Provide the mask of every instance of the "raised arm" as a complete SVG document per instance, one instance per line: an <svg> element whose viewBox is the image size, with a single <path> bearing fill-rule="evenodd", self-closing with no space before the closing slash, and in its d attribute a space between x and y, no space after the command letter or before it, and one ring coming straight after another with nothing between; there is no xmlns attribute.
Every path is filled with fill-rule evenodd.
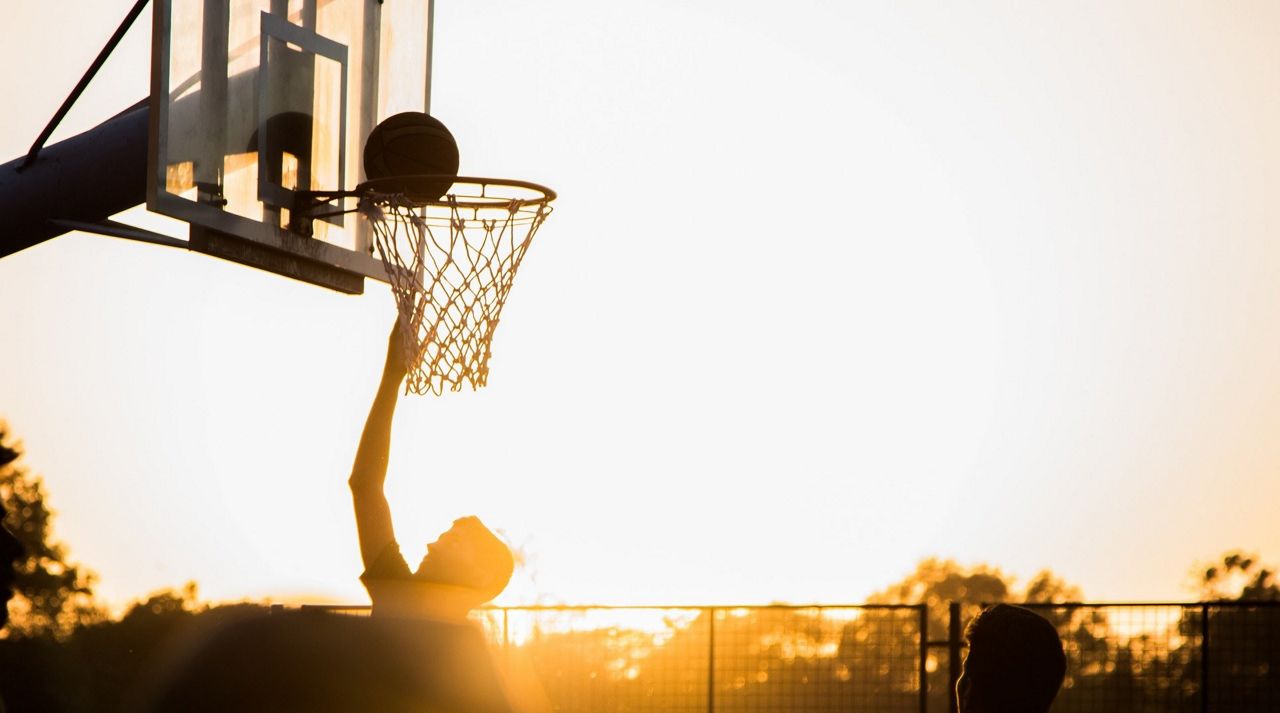
<svg viewBox="0 0 1280 713"><path fill-rule="evenodd" d="M406 373L401 337L397 326L392 329L382 377L372 404L358 448L349 481L353 498L361 555L366 569L371 567L385 547L395 541L390 509L383 490L388 463L392 423L401 383Z"/></svg>

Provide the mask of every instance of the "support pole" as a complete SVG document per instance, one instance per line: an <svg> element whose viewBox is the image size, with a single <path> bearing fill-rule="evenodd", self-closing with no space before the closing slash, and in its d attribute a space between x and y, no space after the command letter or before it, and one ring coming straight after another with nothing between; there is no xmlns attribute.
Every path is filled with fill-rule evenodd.
<svg viewBox="0 0 1280 713"><path fill-rule="evenodd" d="M919 653L919 713L927 713L928 703L928 676L927 663L929 647L928 628L928 604L919 604L919 634L920 638Z"/></svg>
<svg viewBox="0 0 1280 713"><path fill-rule="evenodd" d="M1200 656L1201 680L1200 693L1202 713L1206 713L1210 710L1209 695L1210 688L1209 683L1210 669L1209 665L1210 607L1209 603L1201 603L1202 632Z"/></svg>
<svg viewBox="0 0 1280 713"><path fill-rule="evenodd" d="M148 125L148 106L146 99L91 130L45 148L39 161L22 170L23 159L16 159L0 167L0 259L69 231L68 222L98 223L115 214L145 202Z"/></svg>
<svg viewBox="0 0 1280 713"><path fill-rule="evenodd" d="M960 623L961 615L960 603L954 601L949 603L949 628L948 637L949 659L948 696L950 713L958 713L958 701L956 695L956 688L961 672L961 627Z"/></svg>
<svg viewBox="0 0 1280 713"><path fill-rule="evenodd" d="M707 609L709 628L708 678L707 713L714 713L715 707L715 623L716 609L713 607Z"/></svg>
<svg viewBox="0 0 1280 713"><path fill-rule="evenodd" d="M130 28L149 0L138 0L91 65L33 144L22 163L15 168L19 173L31 166L37 159L45 143L80 96Z"/></svg>

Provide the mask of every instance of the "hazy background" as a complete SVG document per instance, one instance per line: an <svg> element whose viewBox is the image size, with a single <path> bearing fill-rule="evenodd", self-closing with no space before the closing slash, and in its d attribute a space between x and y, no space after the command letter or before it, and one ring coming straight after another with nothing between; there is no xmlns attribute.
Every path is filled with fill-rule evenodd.
<svg viewBox="0 0 1280 713"><path fill-rule="evenodd" d="M399 536L410 559L457 515L476 512L526 552L530 562L501 602L855 602L932 554L992 562L1023 576L1048 566L1096 598L1184 597L1188 566L1236 546L1279 557L1280 428L1280 251L1275 247L1280 161L1280 7L1267 2L953 3L446 1L438 3L433 110L459 138L463 173L521 178L552 185L562 196L525 262L496 338L488 390L401 401L389 485ZM0 415L25 443L28 465L45 476L72 556L102 574L98 592L113 604L195 578L205 597L364 601L346 478L395 310L385 285L370 281L365 296L348 297L193 253L77 233L0 260ZM0 146L4 160L23 154L132 4L130 0L10 3L0 24ZM53 138L86 130L148 94L150 8Z"/></svg>

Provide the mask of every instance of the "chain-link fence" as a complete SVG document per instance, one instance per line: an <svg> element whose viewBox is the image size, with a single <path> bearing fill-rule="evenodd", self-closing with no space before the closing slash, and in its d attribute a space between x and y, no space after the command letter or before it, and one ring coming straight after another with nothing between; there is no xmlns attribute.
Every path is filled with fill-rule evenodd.
<svg viewBox="0 0 1280 713"><path fill-rule="evenodd" d="M1280 711L1280 602L1208 602L1184 603L1025 604L1055 623L1063 640L1068 662L1067 679L1054 705L1052 713L1092 713L1104 711L1119 713L1275 713Z"/></svg>
<svg viewBox="0 0 1280 713"><path fill-rule="evenodd" d="M932 616L925 605L654 607L559 606L487 608L475 613L508 673L513 695L526 709L566 713L727 713L804 712L894 713L955 711L953 689L963 652L962 627L980 607L956 604ZM1024 603L1057 626L1067 658L1067 676L1051 713L1280 713L1280 602L1199 602L1191 603ZM321 607L328 610L364 614L363 607Z"/></svg>
<svg viewBox="0 0 1280 713"><path fill-rule="evenodd" d="M523 688L543 697L543 708L565 713L671 712L675 713L836 712L916 713L925 709L921 686L924 675L923 606L739 606L731 607L531 607L487 610L482 619L509 667L538 685Z"/></svg>

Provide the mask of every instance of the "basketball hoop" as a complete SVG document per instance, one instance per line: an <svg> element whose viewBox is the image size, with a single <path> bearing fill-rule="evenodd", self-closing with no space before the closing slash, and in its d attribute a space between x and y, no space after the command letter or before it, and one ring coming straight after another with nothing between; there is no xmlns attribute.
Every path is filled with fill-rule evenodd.
<svg viewBox="0 0 1280 713"><path fill-rule="evenodd" d="M456 177L445 195L430 201L414 200L412 187L441 177L415 176L372 180L360 185L358 210L373 228L375 248L385 267L396 302L408 366L405 391L420 394L460 390L464 381L476 389L486 385L491 341L518 268L533 237L552 210L550 204L557 196L551 189L528 182L500 179Z"/></svg>

